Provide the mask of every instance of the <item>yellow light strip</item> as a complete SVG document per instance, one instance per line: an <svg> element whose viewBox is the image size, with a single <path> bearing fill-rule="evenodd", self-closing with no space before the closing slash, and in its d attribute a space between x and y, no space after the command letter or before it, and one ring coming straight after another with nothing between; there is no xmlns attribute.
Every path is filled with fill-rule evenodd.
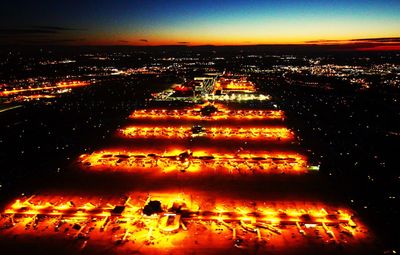
<svg viewBox="0 0 400 255"><path fill-rule="evenodd" d="M7 90L0 92L0 96L7 96L11 95L16 94L27 92L32 92L45 90L49 90L67 88L71 88L85 86L89 85L89 83L88 82L78 81L75 81L71 82L60 82L53 86L49 85L48 86L32 88L20 89Z"/></svg>

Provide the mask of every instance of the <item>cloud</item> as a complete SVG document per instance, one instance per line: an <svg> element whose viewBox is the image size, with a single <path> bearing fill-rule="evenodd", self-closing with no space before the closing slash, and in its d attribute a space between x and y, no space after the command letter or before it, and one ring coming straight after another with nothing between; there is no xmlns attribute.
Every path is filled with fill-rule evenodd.
<svg viewBox="0 0 400 255"><path fill-rule="evenodd" d="M17 39L13 41L13 43L20 44L42 45L57 45L62 44L77 43L82 42L86 40L85 38L79 38L77 39L41 39L37 40L29 39Z"/></svg>
<svg viewBox="0 0 400 255"><path fill-rule="evenodd" d="M67 38L71 36L70 31L82 30L80 29L66 27L52 26L31 26L29 27L0 28L0 40L2 44L6 43L39 44L65 44L81 42L86 40L82 38Z"/></svg>
<svg viewBox="0 0 400 255"><path fill-rule="evenodd" d="M345 40L321 40L305 41L306 44L337 44L356 43L396 43L400 42L400 37L389 37L387 38L361 38Z"/></svg>
<svg viewBox="0 0 400 255"><path fill-rule="evenodd" d="M381 42L379 43L386 42L400 42L400 37L391 37L387 38L372 38L356 39L352 39L349 41L353 41L360 42L358 41L371 42Z"/></svg>
<svg viewBox="0 0 400 255"><path fill-rule="evenodd" d="M148 42L148 40L146 39L141 39L138 41L144 42Z"/></svg>
<svg viewBox="0 0 400 255"><path fill-rule="evenodd" d="M313 40L311 41L306 41L303 43L309 44L313 44L324 43L339 42L341 41L337 40Z"/></svg>
<svg viewBox="0 0 400 255"><path fill-rule="evenodd" d="M59 32L55 30L33 29L0 29L0 35L22 35L41 34L56 34Z"/></svg>
<svg viewBox="0 0 400 255"><path fill-rule="evenodd" d="M41 29L57 31L75 31L84 30L86 29L81 29L65 27L55 26L32 26L31 28L37 29Z"/></svg>
<svg viewBox="0 0 400 255"><path fill-rule="evenodd" d="M118 40L118 42L125 43L129 43L129 41L125 40Z"/></svg>
<svg viewBox="0 0 400 255"><path fill-rule="evenodd" d="M82 42L86 40L85 38L80 38L76 39L61 39L49 40L46 41L56 43L73 42Z"/></svg>
<svg viewBox="0 0 400 255"><path fill-rule="evenodd" d="M176 42L179 44L189 44L191 42L187 42L184 41L180 42Z"/></svg>
<svg viewBox="0 0 400 255"><path fill-rule="evenodd" d="M31 27L19 28L6 28L0 29L0 36L4 35L7 36L17 36L30 35L28 36L37 35L47 35L58 34L63 33L69 31L73 31L84 30L82 29L70 28L66 27L50 26L29 26Z"/></svg>
<svg viewBox="0 0 400 255"><path fill-rule="evenodd" d="M383 38L359 38L344 40L320 40L308 41L304 42L306 45L323 47L335 50L400 50L400 37L385 37Z"/></svg>
<svg viewBox="0 0 400 255"><path fill-rule="evenodd" d="M55 35L53 34L33 34L35 33L27 34L17 34L1 33L0 31L0 38L6 38L4 39L15 38L27 37L32 38L47 38Z"/></svg>

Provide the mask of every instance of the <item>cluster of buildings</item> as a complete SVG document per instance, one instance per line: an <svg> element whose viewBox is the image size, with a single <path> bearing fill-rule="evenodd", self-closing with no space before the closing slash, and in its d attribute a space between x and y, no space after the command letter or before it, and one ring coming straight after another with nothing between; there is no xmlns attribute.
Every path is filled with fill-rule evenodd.
<svg viewBox="0 0 400 255"><path fill-rule="evenodd" d="M175 101L198 102L202 101L215 102L225 102L255 101L253 100L262 101L271 99L268 95L257 93L256 88L251 81L247 80L247 76L221 73L210 73L203 77L194 77L194 79L179 85L175 85L171 88L156 94L154 94L154 100L165 101Z"/></svg>

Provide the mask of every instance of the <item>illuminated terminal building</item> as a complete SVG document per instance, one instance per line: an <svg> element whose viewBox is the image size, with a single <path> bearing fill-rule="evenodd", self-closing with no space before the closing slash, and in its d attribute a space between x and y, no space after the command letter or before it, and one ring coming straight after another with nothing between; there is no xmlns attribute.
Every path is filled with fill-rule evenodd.
<svg viewBox="0 0 400 255"><path fill-rule="evenodd" d="M214 102L225 102L223 101L230 102L259 101L271 100L271 97L257 92L255 85L251 81L247 80L246 76L237 77L233 76L226 75L221 77L215 81L214 86L212 93L207 93L203 94L203 100Z"/></svg>
<svg viewBox="0 0 400 255"><path fill-rule="evenodd" d="M271 97L257 92L255 85L244 76L237 77L231 75L209 74L209 76L201 77L194 77L194 79L179 85L175 85L171 88L154 94L152 100L159 101L174 101L197 102L208 101L212 102L217 101L223 102L225 101L229 102L260 101L271 100Z"/></svg>
<svg viewBox="0 0 400 255"><path fill-rule="evenodd" d="M303 173L308 171L306 160L304 156L294 153L277 152L268 154L259 152L249 153L238 153L234 154L217 152L215 153L197 150L193 151L173 150L161 153L138 151L103 151L86 154L81 155L79 160L82 165L97 170L119 170L130 171L150 169L156 168L163 172L179 171L191 173L202 172L207 170L220 171L231 173L246 173L252 174L261 173L286 173L290 174Z"/></svg>
<svg viewBox="0 0 400 255"><path fill-rule="evenodd" d="M289 129L282 127L272 127L264 128L252 127L248 128L228 127L204 127L197 125L198 126L187 127L189 126L181 127L159 127L137 126L129 126L118 131L123 136L129 138L164 138L177 139L198 137L202 137L214 139L239 139L258 140L262 141L266 140L271 141L289 141L294 139L294 134Z"/></svg>
<svg viewBox="0 0 400 255"><path fill-rule="evenodd" d="M252 93L256 91L256 89L253 83L252 82L247 80L247 77L243 76L239 78L226 76L223 76L218 79L215 83L214 88L214 93L217 94L222 94L228 92L237 92L248 93Z"/></svg>
<svg viewBox="0 0 400 255"><path fill-rule="evenodd" d="M361 242L370 236L368 230L358 221L350 210L318 202L246 200L224 198L212 199L208 196L200 194L171 193L153 194L133 193L121 198L57 196L40 196L19 199L5 208L0 221L0 229L9 236L20 235L66 235L83 242L113 242L124 246L129 250L142 246L155 249L174 248L183 248L190 249L194 240L199 241L195 248L229 247L246 243L261 242L268 240L267 247L278 246L285 250L288 246L305 245L311 240L322 243L331 241L345 244ZM287 237L291 242L282 243ZM122 246L113 246L117 249Z"/></svg>
<svg viewBox="0 0 400 255"><path fill-rule="evenodd" d="M154 93L152 99L158 101L184 101L193 102L201 99L203 95L206 95L212 93L214 85L216 78L215 73L214 75L202 77L196 77L192 80L186 82L180 85L176 85L171 88L158 93Z"/></svg>

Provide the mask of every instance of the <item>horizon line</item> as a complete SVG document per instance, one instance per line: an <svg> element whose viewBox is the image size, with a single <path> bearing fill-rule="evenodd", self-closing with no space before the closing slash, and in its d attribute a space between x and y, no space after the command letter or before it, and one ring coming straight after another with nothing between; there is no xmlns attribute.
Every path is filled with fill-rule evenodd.
<svg viewBox="0 0 400 255"><path fill-rule="evenodd" d="M366 44L355 41L352 41L348 43L319 43L315 42L309 43L296 43L274 44L228 44L224 45L206 44L193 45L185 44L166 44L152 45L130 44L58 44L54 43L44 44L22 44L0 44L1 48L35 47L94 47L121 47L144 48L193 48L203 48L207 47L214 48L224 48L235 47L239 48L264 47L288 47L285 49L274 49L277 50L301 50L298 48L311 50L340 51L400 51L400 44L391 44L383 43L379 44L371 43Z"/></svg>

